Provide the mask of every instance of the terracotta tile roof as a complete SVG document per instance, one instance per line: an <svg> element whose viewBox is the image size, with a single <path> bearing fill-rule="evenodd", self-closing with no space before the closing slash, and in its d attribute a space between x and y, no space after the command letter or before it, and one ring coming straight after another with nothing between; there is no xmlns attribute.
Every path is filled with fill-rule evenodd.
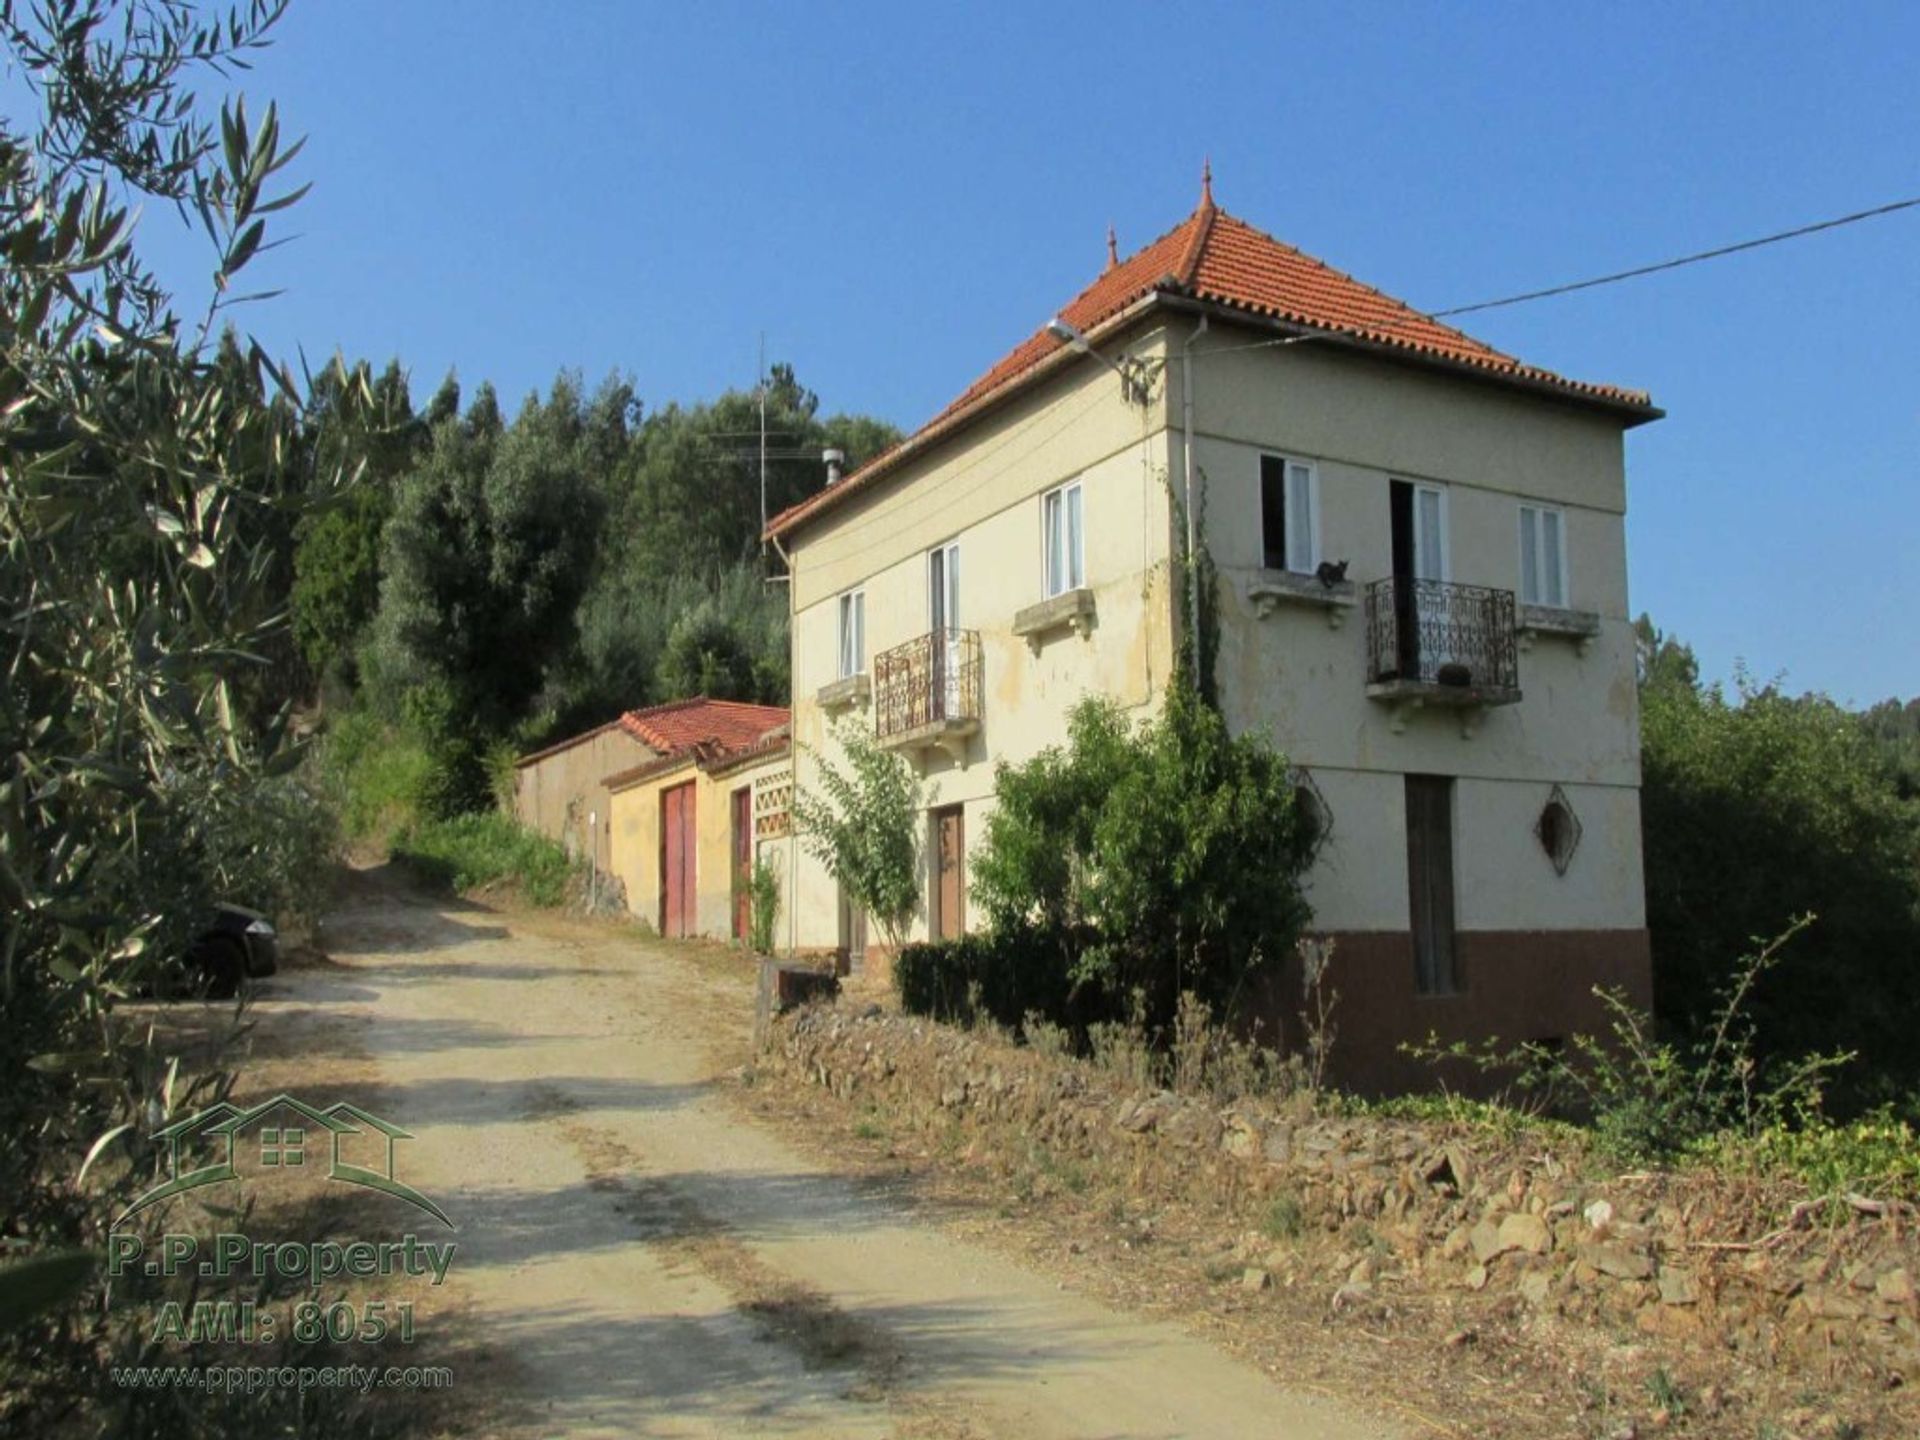
<svg viewBox="0 0 1920 1440"><path fill-rule="evenodd" d="M619 717L622 728L664 756L678 756L681 752L705 748L710 751L729 752L748 748L789 722L789 710L784 707L715 700L700 696L630 712Z"/></svg>
<svg viewBox="0 0 1920 1440"><path fill-rule="evenodd" d="M1197 209L1174 228L1127 259L1109 265L1096 280L1056 313L1084 334L1160 294L1194 300L1446 364L1472 367L1493 377L1657 417L1646 392L1573 380L1519 361L1282 242L1218 208L1208 183ZM887 472L909 454L964 423L991 399L1013 392L1036 377L1067 346L1042 328L1011 351L912 436L833 487L791 507L768 523L776 536Z"/></svg>
<svg viewBox="0 0 1920 1440"><path fill-rule="evenodd" d="M691 751L657 758L604 777L601 782L602 786L612 791L622 790L669 773L692 767L696 758Z"/></svg>
<svg viewBox="0 0 1920 1440"><path fill-rule="evenodd" d="M687 769L697 768L713 776L723 776L786 754L792 745L788 728L784 724L750 744L731 749L712 741L701 741L677 752L653 758L640 764L604 777L601 784L610 790L620 790Z"/></svg>
<svg viewBox="0 0 1920 1440"><path fill-rule="evenodd" d="M703 764L703 768L715 775L725 775L788 753L791 748L791 737L787 728L783 727L768 734L750 746L729 752Z"/></svg>

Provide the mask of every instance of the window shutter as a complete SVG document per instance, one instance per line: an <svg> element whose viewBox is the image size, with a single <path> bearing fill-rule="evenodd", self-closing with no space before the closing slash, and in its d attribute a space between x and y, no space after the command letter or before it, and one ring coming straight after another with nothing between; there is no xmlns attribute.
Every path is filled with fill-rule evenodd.
<svg viewBox="0 0 1920 1440"><path fill-rule="evenodd" d="M1445 580L1441 516L1442 500L1441 491L1422 487L1416 490L1417 522L1417 554L1418 579Z"/></svg>
<svg viewBox="0 0 1920 1440"><path fill-rule="evenodd" d="M1310 573L1314 567L1313 551L1314 531L1312 468L1303 464L1291 464L1288 468L1288 499L1287 530L1288 568L1300 573Z"/></svg>
<svg viewBox="0 0 1920 1440"><path fill-rule="evenodd" d="M1539 512L1529 506L1521 506L1520 511L1521 591L1523 603L1535 604L1542 603L1539 572L1538 549Z"/></svg>
<svg viewBox="0 0 1920 1440"><path fill-rule="evenodd" d="M1562 533L1563 517L1559 511L1541 511L1541 571L1543 579L1541 590L1543 603L1563 608L1568 603L1562 568Z"/></svg>
<svg viewBox="0 0 1920 1440"><path fill-rule="evenodd" d="M1067 532L1066 547L1068 559L1066 588L1079 588L1085 583L1084 560L1084 538L1082 518L1082 487L1076 483L1066 493L1067 521L1066 528Z"/></svg>

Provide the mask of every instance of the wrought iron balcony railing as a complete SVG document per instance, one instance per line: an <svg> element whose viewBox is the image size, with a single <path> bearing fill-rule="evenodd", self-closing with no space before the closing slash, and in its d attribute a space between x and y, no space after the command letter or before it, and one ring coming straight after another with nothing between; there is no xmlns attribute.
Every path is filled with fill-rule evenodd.
<svg viewBox="0 0 1920 1440"><path fill-rule="evenodd" d="M873 657L873 694L876 738L882 741L908 742L925 736L976 728L981 717L982 671L980 634L975 630L940 630L931 632Z"/></svg>
<svg viewBox="0 0 1920 1440"><path fill-rule="evenodd" d="M1425 692L1437 700L1453 695L1463 703L1504 704L1519 698L1514 595L1507 590L1393 576L1368 586L1365 606L1368 635L1369 683L1377 693Z"/></svg>

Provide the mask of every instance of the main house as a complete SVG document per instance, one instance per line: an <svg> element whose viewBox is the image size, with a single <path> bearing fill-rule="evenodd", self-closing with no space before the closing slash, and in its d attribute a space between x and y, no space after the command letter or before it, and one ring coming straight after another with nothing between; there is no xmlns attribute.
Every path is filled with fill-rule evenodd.
<svg viewBox="0 0 1920 1440"><path fill-rule="evenodd" d="M1166 697L1188 608L1176 592L1188 524L1218 570L1217 700L1234 732L1264 732L1298 769L1300 801L1314 807L1324 840L1307 882L1317 931L1334 938L1340 1066L1355 1083L1389 1086L1416 1078L1397 1045L1428 1035L1552 1040L1602 1024L1595 986L1650 996L1640 837L1637 700L1626 582L1624 432L1661 415L1644 393L1572 380L1512 358L1288 246L1217 208L1208 182L1192 215L1127 260L1112 253L1096 280L904 443L772 520L767 532L791 567L794 782L804 788L840 725L860 725L913 762L924 779L926 876L915 934L951 937L973 924L966 859L994 805L995 770L1061 741L1070 707L1094 693L1148 716ZM819 865L796 848L787 857L793 946L864 957L865 924Z"/></svg>

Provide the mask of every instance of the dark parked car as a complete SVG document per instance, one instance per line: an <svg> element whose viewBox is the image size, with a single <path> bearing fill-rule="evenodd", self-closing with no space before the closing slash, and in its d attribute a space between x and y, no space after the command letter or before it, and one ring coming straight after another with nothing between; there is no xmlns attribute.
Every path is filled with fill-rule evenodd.
<svg viewBox="0 0 1920 1440"><path fill-rule="evenodd" d="M206 994L226 997L236 993L246 980L271 976L277 969L277 933L271 921L262 913L240 905L220 904L210 927L195 941L187 956L189 975L205 978Z"/></svg>

